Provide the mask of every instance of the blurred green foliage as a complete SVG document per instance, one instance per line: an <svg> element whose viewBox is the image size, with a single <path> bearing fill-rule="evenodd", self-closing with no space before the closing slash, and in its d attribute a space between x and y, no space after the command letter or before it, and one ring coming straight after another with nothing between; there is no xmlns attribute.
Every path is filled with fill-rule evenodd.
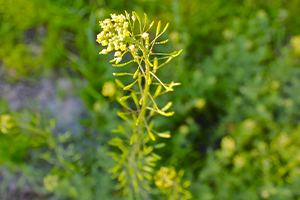
<svg viewBox="0 0 300 200"><path fill-rule="evenodd" d="M112 69L105 58L97 55L101 49L95 41L100 28L97 23L113 13L135 10L139 13L146 12L152 20L159 19L163 22L170 22L169 34L171 43L160 47L164 52L173 49L184 49L182 55L166 67L170 69L167 73L158 74L163 79L180 81L182 85L162 102L172 99L175 115L169 119L159 118L156 125L164 130L171 130L172 136L171 140L159 139L168 145L156 151L163 158L157 167L171 165L185 170L185 178L191 181L190 190L195 199L211 200L228 199L299 199L300 165L299 139L300 77L299 29L300 21L298 10L300 4L298 0L282 1L284 0L264 1L244 0L215 1L201 0L190 1L180 0L134 0L130 1L106 0L45 1L31 0L0 0L0 67L3 74L1 78L8 82L14 82L56 75L67 77L72 81L79 97L87 104L87 114L81 122L83 127L79 134L57 132L53 122L32 112L15 112L10 110L8 104L4 100L0 102L0 114L10 113L20 126L10 134L0 133L0 173L2 177L0 195L6 197L8 183L12 176L18 175L20 189L29 184L31 189L46 199L125 199L107 172L114 162L105 154L109 149L108 142L112 136L110 132L120 121L115 114L119 107L114 99L122 91L116 90L114 95L107 97L102 96L102 86L112 80ZM158 195L154 195L153 199L164 199ZM42 138L38 132L45 134Z"/></svg>

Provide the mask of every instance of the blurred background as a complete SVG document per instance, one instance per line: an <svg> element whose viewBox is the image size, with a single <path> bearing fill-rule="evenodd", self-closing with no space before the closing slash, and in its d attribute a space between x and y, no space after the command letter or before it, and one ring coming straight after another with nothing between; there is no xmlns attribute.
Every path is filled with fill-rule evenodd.
<svg viewBox="0 0 300 200"><path fill-rule="evenodd" d="M3 120L11 115L24 127L35 127L27 132L15 130L12 134L7 133L2 122L0 132L0 200L65 200L69 199L88 200L125 199L107 171L115 164L106 153L109 149L108 142L112 137L111 132L120 121L116 114L120 107L114 98L122 91L114 85L113 69L109 61L113 55L106 56L98 55L102 48L96 42L96 36L101 30L97 22L109 17L111 13L121 13L135 11L140 14L147 13L150 20L161 20L163 25L169 22L170 26L164 36L170 38L170 42L160 47L161 52L170 52L183 48L183 53L166 66L159 75L166 82L176 81L182 83L175 91L163 97L162 102L173 101L174 117L159 119L157 126L172 132L171 140L163 140L168 145L156 151L163 157L161 165L185 170L185 178L193 184L188 188L197 200L257 200L261 199L284 200L300 200L300 194L300 111L300 33L299 0L270 0L266 1L244 0L68 0L0 0L0 114ZM104 89L108 84L113 87L107 94ZM72 173L61 167L61 163L71 169ZM53 133L51 137L40 137L49 132ZM153 199L165 199L158 196Z"/></svg>

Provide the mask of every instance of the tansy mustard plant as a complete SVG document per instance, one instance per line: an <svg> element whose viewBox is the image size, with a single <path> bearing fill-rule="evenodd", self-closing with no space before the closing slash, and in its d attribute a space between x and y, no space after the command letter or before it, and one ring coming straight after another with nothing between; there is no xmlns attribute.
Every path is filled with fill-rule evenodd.
<svg viewBox="0 0 300 200"><path fill-rule="evenodd" d="M97 35L96 41L100 44L105 47L99 54L105 54L114 51L114 57L110 62L114 63L112 67L123 67L131 63L135 63L137 67L133 70L128 69L123 72L113 73L114 76L131 76L134 80L128 84L123 84L120 80L115 79L116 84L126 91L127 95L116 98L125 110L125 112L118 112L117 115L125 121L125 125L120 124L116 130L113 130L114 133L121 133L120 137L115 137L108 143L116 147L121 150L107 153L118 163L110 170L120 183L120 187L123 188L123 193L130 199L151 199L151 194L154 190L150 187L157 160L162 158L154 153L154 149L165 147L164 143L151 143L150 140L155 141L157 137L166 138L171 138L170 131L161 132L154 130L154 122L151 118L159 114L167 117L172 116L175 112L166 112L172 105L171 101L161 108L157 104L156 100L159 96L172 91L174 86L180 85L180 83L164 83L157 75L157 71L180 54L182 50L169 53L160 53L154 52L154 45L167 43L169 40L157 41L162 34L168 29L168 23L161 32L161 22L157 22L156 32L152 40L149 31L153 26L155 21L148 23L147 15L145 13L143 21L136 12L129 13L125 12L125 15L121 14L111 14L111 18L99 22L102 32ZM133 57L129 61L121 63L124 58L128 59L127 52ZM173 179L178 175L172 167ZM191 197L190 193L184 196L188 199ZM164 194L173 194L170 186L171 193L166 191ZM182 199L178 197L170 199ZM173 180L168 183L173 184ZM158 177L156 182L159 183Z"/></svg>

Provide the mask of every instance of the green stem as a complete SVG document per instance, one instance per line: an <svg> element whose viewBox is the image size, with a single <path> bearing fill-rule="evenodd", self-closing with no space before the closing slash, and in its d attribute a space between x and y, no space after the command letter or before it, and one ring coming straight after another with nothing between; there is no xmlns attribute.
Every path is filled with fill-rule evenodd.
<svg viewBox="0 0 300 200"><path fill-rule="evenodd" d="M142 95L143 95L143 102L140 114L140 132L144 131L143 130L143 120L144 120L147 108L148 98L148 94L150 89L150 85L148 83L149 80L146 79L145 82L145 86L144 91ZM147 60L145 61L146 71L146 77L151 77L149 76L150 72L150 67L147 63ZM146 59L148 59L148 55L146 55L145 58Z"/></svg>

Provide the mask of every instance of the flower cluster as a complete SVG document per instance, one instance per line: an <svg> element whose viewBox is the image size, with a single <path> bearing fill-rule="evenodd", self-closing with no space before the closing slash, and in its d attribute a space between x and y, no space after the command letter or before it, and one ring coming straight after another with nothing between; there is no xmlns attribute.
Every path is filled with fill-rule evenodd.
<svg viewBox="0 0 300 200"><path fill-rule="evenodd" d="M115 94L116 90L115 85L113 82L109 81L110 82L105 82L102 88L102 95L104 96L111 97Z"/></svg>
<svg viewBox="0 0 300 200"><path fill-rule="evenodd" d="M300 35L299 35L292 37L290 42L295 53L300 55Z"/></svg>
<svg viewBox="0 0 300 200"><path fill-rule="evenodd" d="M58 183L58 179L60 178L56 175L46 175L48 176L44 177L43 184L44 182L44 187L49 191L53 191L56 187L57 189Z"/></svg>
<svg viewBox="0 0 300 200"><path fill-rule="evenodd" d="M159 171L156 173L155 178L154 176L156 186L161 189L165 189L171 187L173 184L173 180L176 176L176 173L174 169L165 167L161 167Z"/></svg>
<svg viewBox="0 0 300 200"><path fill-rule="evenodd" d="M126 18L123 14L118 15L114 14L111 14L111 19L105 19L104 21L100 21L99 23L103 30L102 32L97 35L97 39L96 41L103 46L107 46L107 48L102 50L99 54L106 54L111 51L116 50L117 52L121 51L125 51L127 50L127 46L125 40L126 37L130 36L130 32L128 31L129 23Z"/></svg>
<svg viewBox="0 0 300 200"><path fill-rule="evenodd" d="M14 122L13 118L10 115L4 114L2 116L1 114L0 121L0 131L5 134L7 134L9 131L10 130L14 127Z"/></svg>
<svg viewBox="0 0 300 200"><path fill-rule="evenodd" d="M235 143L234 139L229 136L227 136L223 138L221 142L221 145L222 149L231 151L235 149Z"/></svg>

